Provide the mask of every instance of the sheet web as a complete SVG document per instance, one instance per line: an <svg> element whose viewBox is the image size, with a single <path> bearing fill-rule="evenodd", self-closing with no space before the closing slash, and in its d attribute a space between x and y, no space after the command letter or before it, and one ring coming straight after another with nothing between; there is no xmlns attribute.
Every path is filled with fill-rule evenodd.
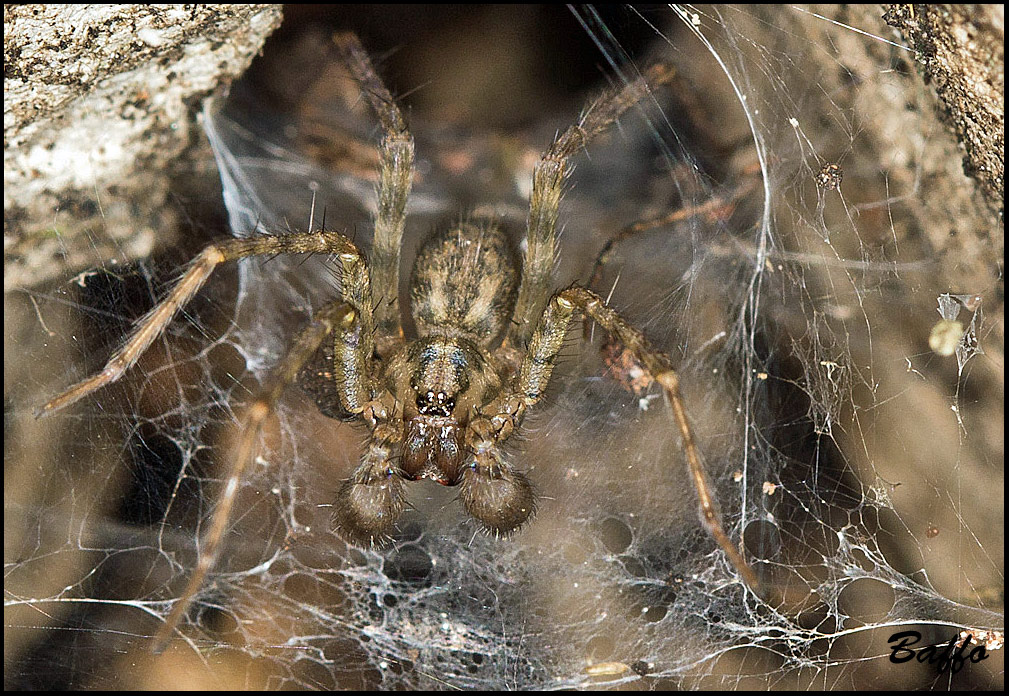
<svg viewBox="0 0 1009 696"><path fill-rule="evenodd" d="M340 272L326 258L250 260L220 272L124 382L45 422L30 421L31 400L11 409L32 446L20 451L23 488L7 498L6 597L8 635L17 639L28 684L62 677L72 686L192 684L284 688L848 688L1000 686L1002 652L952 675L927 664L890 662L889 636L917 629L924 645L944 645L961 630L1002 630L1001 286L964 260L954 287L926 226L948 224L924 181L943 133L923 117L933 109L924 89L908 88L914 59L879 22L858 32L800 10L674 8L645 15L629 9L624 21L649 28L654 52L633 55L610 19L579 9L575 17L596 42L612 83L633 78L654 54L673 62L681 77L579 158L565 199L557 287L587 280L604 242L636 222L667 218L614 244L594 285L674 359L728 535L741 544L763 583L760 596L746 588L702 525L668 406L654 387L635 393L597 326L572 329L545 406L534 410L509 456L528 470L541 499L535 521L509 540L489 539L466 518L454 491L427 482L408 485L410 504L391 547L379 550L350 549L330 530L333 496L360 456L364 431L326 418L295 387L288 390L241 492L220 559L165 656L150 656L150 638L186 584L221 490L228 452L244 403L312 311L333 296ZM369 246L373 185L368 169L374 122L327 65L314 92L288 112L265 109L243 88L204 112L233 234L273 233L323 220ZM405 270L426 232L467 210L493 214L521 237L530 166L554 133L575 118L577 107L508 139L413 121L420 160L404 251ZM109 264L38 297L35 331L47 332L28 390L48 394L99 368L136 316L122 309L138 294L147 307L165 291L185 257L122 270ZM959 323L946 356L928 345L940 320ZM453 165L473 175L480 191L444 172ZM361 145L335 153L318 149L326 139Z"/></svg>

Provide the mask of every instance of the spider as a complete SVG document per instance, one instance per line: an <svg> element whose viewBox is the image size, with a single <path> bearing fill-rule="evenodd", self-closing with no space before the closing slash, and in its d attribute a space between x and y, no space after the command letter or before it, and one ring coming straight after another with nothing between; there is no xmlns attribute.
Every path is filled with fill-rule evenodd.
<svg viewBox="0 0 1009 696"><path fill-rule="evenodd" d="M505 537L520 528L535 512L535 495L528 478L502 455L502 445L519 429L528 410L542 400L570 324L580 315L596 322L649 373L667 395L705 527L751 588L757 588L757 577L723 530L671 361L593 291L575 285L553 293L550 286L556 251L558 210L571 158L649 93L649 86L668 82L673 70L660 63L636 80L594 101L576 124L557 136L535 166L526 233L526 246L519 273L503 230L492 221L465 220L433 234L420 249L411 274L410 305L417 336L404 337L397 291L405 213L413 179L414 141L395 102L354 34L337 34L332 40L381 125L378 201L370 263L352 241L338 231L321 230L225 240L205 247L164 300L142 321L101 372L78 383L40 408L37 415L50 414L121 378L204 284L218 264L243 258L281 254L324 254L334 256L341 266L339 296L322 307L302 329L245 412L222 495L203 540L202 553L186 587L154 639L156 651L164 647L216 561L236 497L264 425L287 386L297 381L327 417L364 423L371 432L359 465L337 491L334 528L349 544L368 547L385 543L405 506L404 482L427 478L447 486L459 486L463 507L485 530Z"/></svg>

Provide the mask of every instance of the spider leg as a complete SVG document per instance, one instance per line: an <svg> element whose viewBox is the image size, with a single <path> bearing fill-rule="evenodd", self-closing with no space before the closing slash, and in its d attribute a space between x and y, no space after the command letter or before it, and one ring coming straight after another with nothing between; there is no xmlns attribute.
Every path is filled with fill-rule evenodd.
<svg viewBox="0 0 1009 696"><path fill-rule="evenodd" d="M186 305L205 284L214 270L223 262L254 256L306 253L337 254L344 266L344 279L341 284L344 298L359 307L371 307L371 301L367 270L357 249L347 238L337 232L318 231L227 240L209 245L200 253L166 298L141 320L122 348L114 354L100 372L74 385L36 410L36 417L46 416L70 405L97 390L116 381L138 361L140 357L163 332L178 311ZM371 316L364 313L361 320L370 326Z"/></svg>
<svg viewBox="0 0 1009 696"><path fill-rule="evenodd" d="M274 370L255 399L247 409L238 432L238 444L234 449L222 497L211 518L209 528L201 540L199 561L181 596L155 636L153 647L155 654L162 651L202 585L208 572L215 565L240 484L252 459L265 421L273 412L282 393L329 335L335 332L344 342L354 342L360 331L360 319L364 315L342 300L335 300L324 307L314 315L311 323L299 332L284 358ZM368 388L362 376L358 380L348 380L346 388L347 394L361 394Z"/></svg>
<svg viewBox="0 0 1009 696"><path fill-rule="evenodd" d="M636 221L617 231L605 242L596 258L589 276L588 287L594 290L598 289L598 283L602 280L603 269L610 261L615 246L625 241L653 230L699 217L705 218L712 223L728 220L739 203L753 191L759 181L758 177L750 176L725 194L717 195L697 204L685 204L663 215L654 218Z"/></svg>
<svg viewBox="0 0 1009 696"><path fill-rule="evenodd" d="M595 138L606 130L625 112L650 94L650 86L667 82L674 76L671 66L660 64L649 69L645 74L619 90L597 99L583 114L578 122L559 135L542 156L534 170L521 283L508 338L511 345L517 347L523 346L529 338L548 298L556 251L556 229L559 205L566 177L570 173L569 160Z"/></svg>
<svg viewBox="0 0 1009 696"><path fill-rule="evenodd" d="M610 263L614 248L621 243L659 228L678 224L697 217L702 217L712 224L728 221L739 203L750 194L759 182L759 178L752 172L746 172L750 175L726 194L716 195L700 203L681 206L663 215L654 218L635 221L612 234L602 246L594 262L587 285L590 290L598 291L605 266ZM586 317L583 326L583 338L589 338L591 321ZM632 389L636 394L638 389Z"/></svg>
<svg viewBox="0 0 1009 696"><path fill-rule="evenodd" d="M748 586L756 591L759 587L759 580L724 530L686 411L679 384L679 376L672 367L668 357L651 346L642 332L632 326L595 293L580 287L572 287L555 294L550 300L530 339L528 351L521 364L515 393L503 399L505 407L488 420L497 428L498 439L503 441L518 426L527 408L539 401L553 371L554 361L576 312L580 312L594 320L634 355L666 392L680 436L692 482L699 500L701 520L708 531L729 558Z"/></svg>
<svg viewBox="0 0 1009 696"><path fill-rule="evenodd" d="M370 263L378 306L374 309L380 336L402 337L399 301L399 282L400 248L405 225L405 211L413 180L414 146L413 139L391 94L375 71L359 39L352 33L341 33L332 37L353 77L379 119L383 133L379 148L380 161L377 210Z"/></svg>

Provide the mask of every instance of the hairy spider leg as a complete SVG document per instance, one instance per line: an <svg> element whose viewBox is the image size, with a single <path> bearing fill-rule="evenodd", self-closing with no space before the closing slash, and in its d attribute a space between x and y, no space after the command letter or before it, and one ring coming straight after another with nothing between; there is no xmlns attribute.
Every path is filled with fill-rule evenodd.
<svg viewBox="0 0 1009 696"><path fill-rule="evenodd" d="M166 298L141 319L123 347L112 356L100 372L81 381L35 410L35 417L47 416L74 403L95 391L120 379L163 332L174 317L195 295L207 281L214 270L223 262L254 256L268 256L305 253L338 255L345 268L364 266L360 253L351 241L338 232L320 231L225 240L208 245L196 258ZM347 283L341 283L341 298L360 307L371 307L371 296L366 269L355 273Z"/></svg>
<svg viewBox="0 0 1009 696"><path fill-rule="evenodd" d="M405 225L405 210L413 182L414 141L390 92L376 73L359 39L353 33L338 33L333 39L353 77L359 85L364 96L378 117L383 133L379 147L380 164L377 191L377 213L375 218L373 244L369 257L374 286L383 294L376 293L375 321L380 335L403 338L399 300L400 249Z"/></svg>
<svg viewBox="0 0 1009 696"><path fill-rule="evenodd" d="M513 347L523 347L531 335L551 291L551 283L556 254L558 209L565 182L570 171L569 160L596 137L605 131L624 113L651 93L651 85L664 84L674 77L672 66L658 64L647 70L643 75L617 91L607 94L596 100L582 115L578 123L565 130L544 153L534 169L526 238L527 245L523 260L521 283L508 340Z"/></svg>
<svg viewBox="0 0 1009 696"><path fill-rule="evenodd" d="M668 398L679 433L692 482L699 500L701 521L748 585L756 591L759 586L758 578L724 531L686 411L679 385L679 377L666 355L653 348L640 330L633 327L600 297L590 290L575 286L552 295L530 339L527 353L522 361L513 392L500 398L497 412L471 421L468 439L473 454L468 462L468 478L464 477L463 501L467 500L466 486L496 486L502 491L501 498L509 491L520 504L522 483L511 479L515 474L501 459L496 447L510 436L520 424L527 409L540 401L551 376L556 358L575 314L579 312L595 321L637 359L663 388Z"/></svg>
<svg viewBox="0 0 1009 696"><path fill-rule="evenodd" d="M727 221L741 200L755 189L760 180L755 176L751 176L725 194L717 195L697 204L686 204L658 217L636 221L622 228L607 239L596 258L589 276L588 288L597 289L602 278L603 268L610 262L614 247L627 240L659 228L676 224L697 217L704 217L713 222Z"/></svg>
<svg viewBox="0 0 1009 696"><path fill-rule="evenodd" d="M241 482L252 459L265 422L273 413L277 403L286 388L329 335L335 334L337 343L346 344L356 351L362 331L361 317L365 315L343 300L337 300L328 304L314 315L310 324L299 332L284 358L273 371L254 401L249 405L238 431L238 445L234 448L223 493L210 521L208 530L202 538L198 563L185 588L157 633L152 648L156 654L162 651L216 562ZM348 407L369 391L365 373L360 373L357 379L349 379L343 382L344 397Z"/></svg>

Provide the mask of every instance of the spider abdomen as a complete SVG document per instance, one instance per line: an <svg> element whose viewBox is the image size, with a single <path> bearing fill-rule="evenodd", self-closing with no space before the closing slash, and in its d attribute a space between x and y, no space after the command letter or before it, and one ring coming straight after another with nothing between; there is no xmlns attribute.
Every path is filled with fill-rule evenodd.
<svg viewBox="0 0 1009 696"><path fill-rule="evenodd" d="M411 306L418 333L421 337L436 333L457 333L483 346L490 344L504 329L514 305L517 275L509 243L503 231L491 224L479 225L464 222L431 236L423 245L414 264L411 280Z"/></svg>

